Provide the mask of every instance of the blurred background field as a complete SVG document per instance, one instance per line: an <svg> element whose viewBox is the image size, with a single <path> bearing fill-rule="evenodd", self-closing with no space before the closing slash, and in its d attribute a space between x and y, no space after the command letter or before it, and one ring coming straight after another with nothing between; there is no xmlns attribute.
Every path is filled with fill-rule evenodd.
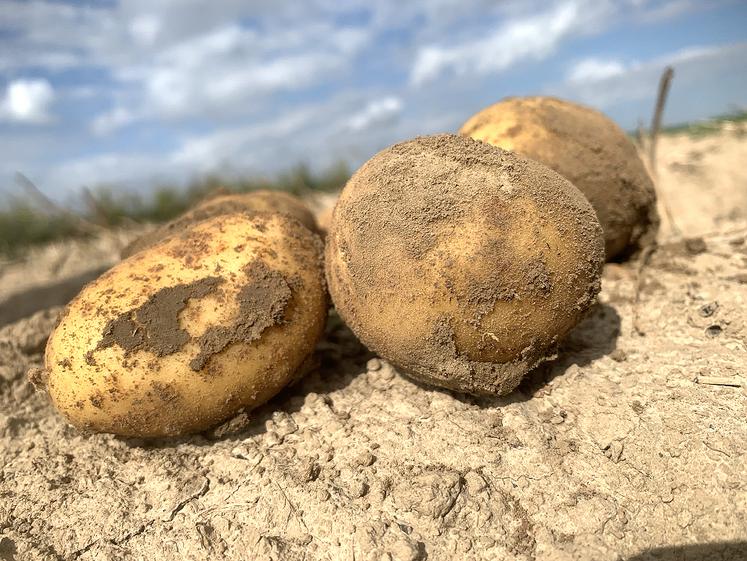
<svg viewBox="0 0 747 561"><path fill-rule="evenodd" d="M103 186L82 190L79 201L68 208L59 206L45 198L25 177L16 177L17 193L6 196L0 211L0 257L7 261L18 258L30 247L63 239L90 236L97 228L137 228L166 221L177 216L201 199L222 192L247 192L260 189L285 191L304 198L314 207L326 204L318 200L320 195L332 194L340 190L352 172L344 161L324 170L314 172L309 166L300 164L286 172L267 178L241 178L210 175L190 182L187 186L173 185L157 185L144 192L118 190L116 186ZM702 169L722 169L718 181L736 182L735 188L747 178L740 173L739 159L746 155L744 146L747 139L747 111L737 111L708 119L665 127L660 131L664 162L659 171L663 182L674 181L681 185L683 172L688 177L696 176L698 187L689 197L707 198L708 182L702 183ZM673 190L663 195L679 210L678 199L686 194ZM722 201L729 208L725 212L739 213L739 205L732 207L737 201ZM644 135L643 142L637 138L644 159L647 139ZM702 158L718 161L715 165L705 166ZM721 202L710 198L704 205L710 207ZM717 217L724 213L716 208L712 214ZM631 138L635 138L640 132L630 131ZM668 190L665 184L660 189Z"/></svg>
<svg viewBox="0 0 747 561"><path fill-rule="evenodd" d="M48 200L23 176L17 177L19 193L7 196L0 211L0 257L10 261L22 255L25 250L33 246L59 240L90 235L100 228L136 227L164 222L177 216L201 199L222 192L246 192L262 189L285 191L304 198L340 190L351 173L346 164L340 163L323 171L313 173L306 165L299 165L272 178L260 179L247 178L243 179L229 178L213 175L192 181L186 186L157 185L143 193L118 190L114 187L103 186L84 191L85 195L71 208L64 208Z"/></svg>

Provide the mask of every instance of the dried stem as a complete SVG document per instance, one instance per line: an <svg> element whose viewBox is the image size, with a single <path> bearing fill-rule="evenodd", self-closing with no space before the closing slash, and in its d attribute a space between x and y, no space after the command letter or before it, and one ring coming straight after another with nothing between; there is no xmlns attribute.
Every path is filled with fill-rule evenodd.
<svg viewBox="0 0 747 561"><path fill-rule="evenodd" d="M666 103L674 72L672 67L666 67L660 79L656 104L651 126L651 140L649 150L649 161L652 172L656 175L656 147L664 109Z"/></svg>

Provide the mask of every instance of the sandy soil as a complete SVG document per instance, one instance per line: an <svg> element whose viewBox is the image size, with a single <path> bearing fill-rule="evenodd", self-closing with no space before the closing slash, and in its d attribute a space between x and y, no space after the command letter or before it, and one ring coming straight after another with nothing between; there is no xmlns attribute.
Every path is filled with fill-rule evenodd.
<svg viewBox="0 0 747 561"><path fill-rule="evenodd" d="M600 303L570 337L559 360L534 372L511 397L480 400L417 385L365 350L334 316L318 349L319 369L260 409L240 416L210 433L178 441L146 442L103 435L82 435L61 421L44 396L26 382L25 370L41 362L43 346L60 308L47 309L0 328L0 560L188 559L371 560L515 559L522 560L747 560L747 266L747 138L727 130L720 136L698 141L684 137L665 138L660 147L660 189L680 229L695 239L684 239L665 224L660 247L640 275L637 264L607 265ZM88 269L113 262L115 243L104 259L87 258ZM48 277L48 286L74 277ZM8 303L10 291L7 281L0 289ZM46 267L38 255L34 267Z"/></svg>

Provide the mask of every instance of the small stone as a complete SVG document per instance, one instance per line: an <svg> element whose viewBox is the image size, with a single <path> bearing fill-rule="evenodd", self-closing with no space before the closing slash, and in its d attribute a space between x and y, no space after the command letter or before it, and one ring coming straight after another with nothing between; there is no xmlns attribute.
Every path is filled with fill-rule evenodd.
<svg viewBox="0 0 747 561"><path fill-rule="evenodd" d="M365 496L368 492L369 488L367 483L363 481L353 481L349 488L349 493L351 497L355 498L359 498Z"/></svg>
<svg viewBox="0 0 747 561"><path fill-rule="evenodd" d="M664 503L671 503L674 499L671 489L666 489L665 491L661 493L660 498Z"/></svg>
<svg viewBox="0 0 747 561"><path fill-rule="evenodd" d="M37 367L30 367L27 373L27 378L29 381L36 389L41 390L45 389L46 385L47 373L43 368Z"/></svg>
<svg viewBox="0 0 747 561"><path fill-rule="evenodd" d="M382 365L380 359L376 358L371 358L367 363L367 367L368 371L379 371Z"/></svg>
<svg viewBox="0 0 747 561"><path fill-rule="evenodd" d="M306 483L314 481L319 477L321 470L320 465L313 461L314 460L310 460L303 464L299 472L300 480Z"/></svg>
<svg viewBox="0 0 747 561"><path fill-rule="evenodd" d="M615 349L609 354L610 358L616 362L622 362L626 361L628 357L626 352L622 349Z"/></svg>
<svg viewBox="0 0 747 561"><path fill-rule="evenodd" d="M281 444L284 439L274 431L269 430L265 434L265 443L267 447L275 446Z"/></svg>
<svg viewBox="0 0 747 561"><path fill-rule="evenodd" d="M410 539L403 537L394 542L391 547L391 553L393 554L393 558L402 561L418 561L423 558L417 544Z"/></svg>
<svg viewBox="0 0 747 561"><path fill-rule="evenodd" d="M288 413L281 411L276 411L272 417L272 428L274 428L280 436L284 437L297 431L298 427L295 421Z"/></svg>
<svg viewBox="0 0 747 561"><path fill-rule="evenodd" d="M376 457L368 451L364 451L355 458L355 464L362 467L367 467L372 465L375 461Z"/></svg>

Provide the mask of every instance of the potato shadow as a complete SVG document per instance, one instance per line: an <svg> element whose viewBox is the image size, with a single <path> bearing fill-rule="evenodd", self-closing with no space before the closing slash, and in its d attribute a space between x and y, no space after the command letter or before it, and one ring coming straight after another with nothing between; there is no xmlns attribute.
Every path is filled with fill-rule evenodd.
<svg viewBox="0 0 747 561"><path fill-rule="evenodd" d="M747 561L747 541L734 541L732 542L716 542L700 544L661 547L648 550L626 559L626 561Z"/></svg>
<svg viewBox="0 0 747 561"><path fill-rule="evenodd" d="M26 290L12 295L0 304L0 327L32 315L38 311L66 304L74 298L86 284L99 277L109 267L101 267L86 271L76 276L64 279L55 283L37 287L30 288Z"/></svg>
<svg viewBox="0 0 747 561"><path fill-rule="evenodd" d="M571 366L582 367L611 354L617 349L617 340L621 331L621 318L614 306L604 303L597 303L591 310L585 319L574 328L560 345L557 358L539 366L525 376L517 390L528 398L533 397L544 388L553 380L564 375ZM621 354L615 358L621 361L625 356Z"/></svg>

